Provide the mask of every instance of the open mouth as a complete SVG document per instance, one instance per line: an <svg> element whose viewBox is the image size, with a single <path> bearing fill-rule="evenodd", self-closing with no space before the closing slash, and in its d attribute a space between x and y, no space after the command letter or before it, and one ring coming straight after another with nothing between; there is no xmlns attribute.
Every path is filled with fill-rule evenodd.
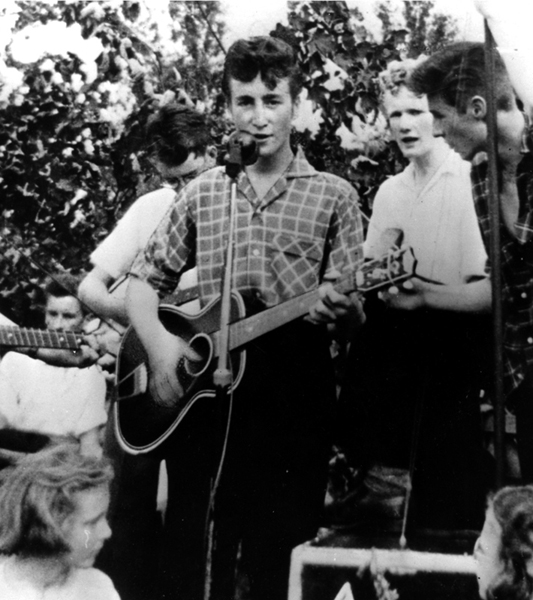
<svg viewBox="0 0 533 600"><path fill-rule="evenodd" d="M408 144L416 142L419 139L415 137L405 137L401 139L404 144Z"/></svg>

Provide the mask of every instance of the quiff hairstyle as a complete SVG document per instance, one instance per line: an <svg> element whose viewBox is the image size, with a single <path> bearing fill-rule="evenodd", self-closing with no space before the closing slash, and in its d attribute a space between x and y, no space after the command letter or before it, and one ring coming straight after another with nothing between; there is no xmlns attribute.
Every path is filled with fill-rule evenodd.
<svg viewBox="0 0 533 600"><path fill-rule="evenodd" d="M107 488L113 476L113 471L107 459L81 455L77 443L62 443L26 456L14 466L4 469L0 474L0 552L8 554L17 554L23 557L51 557L67 553L70 549L61 530L62 523L76 511L76 493L103 487Z"/></svg>
<svg viewBox="0 0 533 600"><path fill-rule="evenodd" d="M435 53L414 70L408 83L415 93L425 94L429 97L440 97L449 105L457 109L460 114L466 111L468 101L474 96L486 97L486 80L484 62L484 44L473 42L460 42L451 45ZM496 106L498 110L508 111L513 107L515 102L513 90L503 61L498 52L494 50L495 78L495 92Z"/></svg>
<svg viewBox="0 0 533 600"><path fill-rule="evenodd" d="M423 55L416 59L407 59L400 61L393 61L387 65L387 69L379 73L378 80L380 91L382 95L386 92L396 95L398 94L402 86L407 87L409 78L414 69L424 61L427 57Z"/></svg>
<svg viewBox="0 0 533 600"><path fill-rule="evenodd" d="M506 487L497 492L489 503L502 530L500 549L500 558L503 564L503 570L489 586L488 597L493 600L501 599L512 600L530 600L533 595L533 579L528 570L528 563L533 563L533 485L528 486Z"/></svg>
<svg viewBox="0 0 533 600"><path fill-rule="evenodd" d="M233 43L229 49L225 60L222 86L227 99L231 99L230 79L234 79L246 83L252 82L259 75L268 89L273 90L281 78L289 78L289 88L292 100L296 100L302 88L302 78L300 70L297 64L296 55L291 46L283 40L268 36L258 36L247 39L241 39Z"/></svg>
<svg viewBox="0 0 533 600"><path fill-rule="evenodd" d="M379 91L380 89L379 101L382 111L386 114L384 102L386 93L397 96L402 88L410 89L408 85L409 78L416 66L420 64L426 57L422 55L417 59L407 59L400 61L393 61L387 65L387 69L379 73L378 77ZM417 94L413 92L415 95L422 96L422 94Z"/></svg>
<svg viewBox="0 0 533 600"><path fill-rule="evenodd" d="M208 147L212 142L209 126L206 116L194 109L183 104L170 103L163 106L147 120L146 135L149 141L148 151L166 165L171 167L178 166L184 163L191 152L198 156L206 153Z"/></svg>

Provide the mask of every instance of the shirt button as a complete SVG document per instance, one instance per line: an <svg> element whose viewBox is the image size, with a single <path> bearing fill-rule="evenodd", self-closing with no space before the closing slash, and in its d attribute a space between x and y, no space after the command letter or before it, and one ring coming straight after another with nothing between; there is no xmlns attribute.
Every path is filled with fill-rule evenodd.
<svg viewBox="0 0 533 600"><path fill-rule="evenodd" d="M522 292L521 294L521 298L527 298L527 294L526 292Z"/></svg>
<svg viewBox="0 0 533 600"><path fill-rule="evenodd" d="M527 341L529 344L533 344L533 337L529 337L528 336Z"/></svg>
<svg viewBox="0 0 533 600"><path fill-rule="evenodd" d="M255 248L252 252L253 256L257 257L258 255L259 257L260 253L259 249Z"/></svg>

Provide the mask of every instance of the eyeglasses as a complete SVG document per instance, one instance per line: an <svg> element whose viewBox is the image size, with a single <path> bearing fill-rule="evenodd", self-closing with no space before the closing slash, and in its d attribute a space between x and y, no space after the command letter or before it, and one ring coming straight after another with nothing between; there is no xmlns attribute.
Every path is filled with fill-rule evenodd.
<svg viewBox="0 0 533 600"><path fill-rule="evenodd" d="M181 176L171 177L164 177L164 185L174 188L178 188L183 187L188 183L194 179L199 175L200 171L196 169Z"/></svg>
<svg viewBox="0 0 533 600"><path fill-rule="evenodd" d="M148 160L150 163L158 172L162 176L164 186L179 190L201 173L203 169L195 168L186 173L177 175L171 175L165 176L165 171L170 168L159 160L156 156L147 156Z"/></svg>

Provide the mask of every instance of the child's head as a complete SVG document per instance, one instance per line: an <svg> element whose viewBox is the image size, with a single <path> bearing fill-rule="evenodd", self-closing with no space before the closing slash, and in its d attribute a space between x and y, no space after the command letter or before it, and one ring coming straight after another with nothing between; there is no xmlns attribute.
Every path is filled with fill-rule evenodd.
<svg viewBox="0 0 533 600"><path fill-rule="evenodd" d="M66 443L47 448L34 454L29 454L13 467L6 468L0 475L0 552L17 555L23 558L47 558L54 557L65 562L66 567L91 567L104 542L111 534L106 518L109 501L109 484L113 476L112 468L107 460L81 455L77 444Z"/></svg>
<svg viewBox="0 0 533 600"><path fill-rule="evenodd" d="M506 487L497 492L489 503L484 526L474 550L474 557L477 563L477 571L480 597L483 599L510 598L517 600L530 600L533 595L533 486L519 486L515 487Z"/></svg>
<svg viewBox="0 0 533 600"><path fill-rule="evenodd" d="M259 75L269 90L274 89L281 79L288 78L290 92L293 102L296 101L302 88L302 81L301 72L298 67L295 54L291 46L282 40L268 36L258 36L247 39L237 40L228 51L225 61L223 76L223 90L227 98L231 99L231 87L230 83L232 79L242 82L248 83L252 81Z"/></svg>
<svg viewBox="0 0 533 600"><path fill-rule="evenodd" d="M81 330L85 316L85 312L83 307L77 296L77 289L80 282L78 278L68 273L61 273L47 279L44 287L45 303L45 323L47 328L57 330Z"/></svg>

